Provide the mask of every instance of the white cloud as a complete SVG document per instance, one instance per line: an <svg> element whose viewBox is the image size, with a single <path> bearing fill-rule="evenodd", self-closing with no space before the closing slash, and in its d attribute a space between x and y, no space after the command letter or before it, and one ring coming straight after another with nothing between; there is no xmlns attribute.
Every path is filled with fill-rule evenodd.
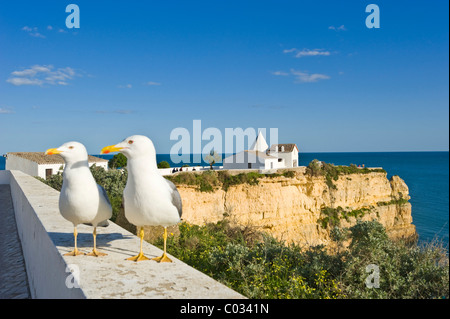
<svg viewBox="0 0 450 319"><path fill-rule="evenodd" d="M30 36L40 38L46 38L45 32L44 33L40 32L39 31L38 27L33 27L25 26L21 28L21 30L27 32ZM60 33L67 33L67 31L62 28L55 27L51 25L48 25L45 29L44 31L46 31L49 33L54 31Z"/></svg>
<svg viewBox="0 0 450 319"><path fill-rule="evenodd" d="M125 109L119 109L115 110L96 110L95 113L100 114L119 114L124 115L134 113L134 111L133 110Z"/></svg>
<svg viewBox="0 0 450 319"><path fill-rule="evenodd" d="M281 71L276 71L272 72L273 75L282 76L288 76L289 74L289 73Z"/></svg>
<svg viewBox="0 0 450 319"><path fill-rule="evenodd" d="M4 108L0 107L0 114L11 114L15 112L11 109L12 108L6 107Z"/></svg>
<svg viewBox="0 0 450 319"><path fill-rule="evenodd" d="M39 86L43 84L43 81L36 79L22 78L14 77L8 79L7 82L12 84L16 86L27 85L37 85Z"/></svg>
<svg viewBox="0 0 450 319"><path fill-rule="evenodd" d="M74 69L69 67L54 69L53 65L35 65L30 68L18 71L12 71L10 78L7 79L7 82L17 86L26 85L32 85L41 86L45 84L54 85L68 85L68 80L72 79L76 76L82 76L77 74Z"/></svg>
<svg viewBox="0 0 450 319"><path fill-rule="evenodd" d="M118 88L126 88L131 89L132 88L132 84L127 84L125 85L118 85Z"/></svg>
<svg viewBox="0 0 450 319"><path fill-rule="evenodd" d="M157 82L150 81L146 83L146 85L151 86L157 86L161 85L161 84Z"/></svg>
<svg viewBox="0 0 450 319"><path fill-rule="evenodd" d="M38 32L31 32L33 33L29 33L30 36L40 38L46 38L45 36Z"/></svg>
<svg viewBox="0 0 450 319"><path fill-rule="evenodd" d="M283 53L294 53L294 55L296 58L300 58L308 56L329 56L331 53L322 49L312 49L314 50L306 49L300 50L295 48L291 48L293 49L284 50Z"/></svg>
<svg viewBox="0 0 450 319"><path fill-rule="evenodd" d="M32 77L36 75L37 73L41 72L46 73L51 72L51 70L52 66L46 66L34 65L36 66L32 66L31 68L20 71L15 71L11 73L12 75L21 77L25 77L29 76Z"/></svg>
<svg viewBox="0 0 450 319"><path fill-rule="evenodd" d="M131 110L121 109L119 110L114 111L114 113L121 114L130 114L134 112Z"/></svg>
<svg viewBox="0 0 450 319"><path fill-rule="evenodd" d="M331 77L325 74L313 73L312 74L307 71L301 71L293 69L292 68L288 74L288 72L280 71L272 72L273 75L281 76L292 76L296 79L294 83L308 83L317 82L321 80L326 80L331 78Z"/></svg>
<svg viewBox="0 0 450 319"><path fill-rule="evenodd" d="M284 109L287 107L280 105L269 105L257 104L253 104L255 105L250 105L249 108L256 109L261 109L278 110Z"/></svg>
<svg viewBox="0 0 450 319"><path fill-rule="evenodd" d="M26 32L31 36L39 38L44 38L46 37L42 34L38 32L38 28L36 27L32 27L24 26L21 30Z"/></svg>
<svg viewBox="0 0 450 319"><path fill-rule="evenodd" d="M293 52L297 50L296 48L291 48L293 49L287 49L283 50L283 53L289 53Z"/></svg>
<svg viewBox="0 0 450 319"><path fill-rule="evenodd" d="M336 31L347 31L347 30L344 25L342 25L338 27L333 26L329 26L328 29Z"/></svg>
<svg viewBox="0 0 450 319"><path fill-rule="evenodd" d="M330 79L330 76L324 74L314 73L311 74L306 71L299 71L292 69L291 68L291 72L296 78L296 82L299 83L307 83L316 82L320 80L325 80Z"/></svg>

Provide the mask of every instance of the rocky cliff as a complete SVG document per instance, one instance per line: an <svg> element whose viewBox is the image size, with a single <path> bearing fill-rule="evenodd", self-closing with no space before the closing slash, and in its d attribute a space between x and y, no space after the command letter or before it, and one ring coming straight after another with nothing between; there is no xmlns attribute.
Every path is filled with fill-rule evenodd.
<svg viewBox="0 0 450 319"><path fill-rule="evenodd" d="M312 176L305 171L305 166L294 170L293 176L261 177L256 184L243 183L227 187L213 186L213 191L205 192L200 191L198 185L177 184L183 203L183 221L193 224L202 225L209 222L216 222L225 218L236 224L254 226L284 241L306 246L330 243L330 230L335 226L348 227L353 225L359 220L377 220L384 225L390 238L404 238L410 240L416 238L417 234L412 222L410 198L408 187L400 177L394 175L389 181L385 172L372 172L364 174L343 174L331 183L323 176ZM146 239L151 241L162 236L162 227L146 227ZM135 227L127 222L122 210L116 222L135 233ZM178 230L174 227L168 230L174 233ZM243 171L237 171L230 174L237 174Z"/></svg>
<svg viewBox="0 0 450 319"><path fill-rule="evenodd" d="M384 172L373 172L366 174L353 174L343 175L333 182L332 188L323 176L315 177L305 174L305 168L297 168L293 177L278 176L274 178L264 177L259 179L257 185L241 184L228 187L226 191L220 187L215 187L214 192L200 192L196 186L184 185L177 185L183 201L183 221L199 225L209 222L216 222L226 217L235 224L256 226L279 239L304 245L328 244L330 237L330 230L335 224L346 228L356 223L357 219L366 220L376 219L384 225L391 238L414 238L416 234L415 227L412 223L411 207L408 187L400 177L394 175L389 181Z"/></svg>

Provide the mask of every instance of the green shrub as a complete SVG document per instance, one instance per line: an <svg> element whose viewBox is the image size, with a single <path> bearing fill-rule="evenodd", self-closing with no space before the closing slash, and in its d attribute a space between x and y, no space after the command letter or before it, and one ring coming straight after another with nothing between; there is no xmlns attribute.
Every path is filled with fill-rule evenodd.
<svg viewBox="0 0 450 319"><path fill-rule="evenodd" d="M341 242L347 239L352 240L349 248L330 254L324 246L302 248L297 245L289 245L266 234L258 234L251 226L245 227L231 226L227 221L199 226L180 223L180 237L169 237L168 244L170 253L192 266L250 298L413 298L448 298L449 294L448 282L449 274L447 251L438 245L425 246L409 245L389 239L383 226L377 222L359 222L349 229L332 229L333 239ZM368 275L365 268L371 264L378 265L380 272L380 288L368 288L365 283ZM155 243L162 248L162 238Z"/></svg>
<svg viewBox="0 0 450 319"><path fill-rule="evenodd" d="M290 178L294 178L295 176L295 172L291 170L289 170L284 172L281 174L285 177Z"/></svg>
<svg viewBox="0 0 450 319"><path fill-rule="evenodd" d="M40 178L42 177L35 176L35 178L47 185L57 190L57 191L61 191L63 180L63 175L58 172L57 174L49 176L47 179Z"/></svg>
<svg viewBox="0 0 450 319"><path fill-rule="evenodd" d="M170 168L170 164L166 161L162 161L158 163L157 166L157 167L161 169L166 168ZM185 167L184 165L183 167Z"/></svg>
<svg viewBox="0 0 450 319"><path fill-rule="evenodd" d="M251 298L336 298L341 296L335 280L331 278L325 269L319 269L309 278L304 277L301 270L304 265L301 249L297 246L287 246L282 242L276 240L270 236L258 234L258 240L255 240L256 232L250 227L231 226L226 220L215 224L207 224L203 227L184 223L179 224L180 237L169 237L168 246L171 253L188 264ZM160 238L155 245L162 246L163 242Z"/></svg>
<svg viewBox="0 0 450 319"><path fill-rule="evenodd" d="M116 153L108 162L108 167L114 169L119 168L123 168L127 166L127 160L126 156L121 153Z"/></svg>
<svg viewBox="0 0 450 319"><path fill-rule="evenodd" d="M429 244L420 246L407 244L390 240L387 235L383 226L379 222L360 222L350 228L351 243L348 254L349 259L346 263L346 271L342 279L347 285L346 289L356 298L449 298L449 285L448 253L441 245ZM370 264L378 265L380 273L380 288L368 289L364 282L368 275L365 268Z"/></svg>
<svg viewBox="0 0 450 319"><path fill-rule="evenodd" d="M164 177L176 184L193 185L198 185L198 181L197 174L190 173L186 172L181 172L174 175L169 175Z"/></svg>

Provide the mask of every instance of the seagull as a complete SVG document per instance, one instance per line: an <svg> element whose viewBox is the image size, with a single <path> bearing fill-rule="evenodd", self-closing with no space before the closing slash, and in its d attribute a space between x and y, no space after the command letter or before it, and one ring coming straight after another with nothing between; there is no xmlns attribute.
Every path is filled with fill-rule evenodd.
<svg viewBox="0 0 450 319"><path fill-rule="evenodd" d="M152 259L158 262L173 262L166 254L167 231L167 227L179 223L182 213L182 201L179 193L176 187L173 183L161 176L157 168L155 148L152 141L148 137L140 135L134 135L127 138L118 144L105 147L101 150L101 154L106 154L112 152L122 152L127 158L128 179L123 194L125 216L129 222L139 227L140 247L139 255L127 259L135 261L150 260L143 254L142 247L142 243L144 236L144 230L143 226L164 226L164 251L162 256Z"/></svg>
<svg viewBox="0 0 450 319"><path fill-rule="evenodd" d="M77 249L77 225L83 223L94 227L93 233L94 245L92 252L87 254L89 256L103 256L108 254L100 252L96 249L96 244L97 226L104 227L108 225L108 220L112 215L112 208L107 194L104 188L97 184L89 168L87 151L83 144L76 142L68 142L57 148L48 149L45 153L47 155L60 154L66 164L63 173L63 183L59 199L59 208L62 216L74 224L74 250L66 254L68 256L75 256L85 254Z"/></svg>

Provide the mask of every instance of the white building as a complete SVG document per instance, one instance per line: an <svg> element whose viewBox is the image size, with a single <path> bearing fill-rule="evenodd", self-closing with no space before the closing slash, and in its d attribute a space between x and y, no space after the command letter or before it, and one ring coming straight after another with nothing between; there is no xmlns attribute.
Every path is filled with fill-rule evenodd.
<svg viewBox="0 0 450 319"><path fill-rule="evenodd" d="M272 156L283 159L284 165L287 168L298 167L298 155L299 151L296 145L297 144L274 144L270 147L269 154Z"/></svg>
<svg viewBox="0 0 450 319"><path fill-rule="evenodd" d="M19 170L32 176L38 176L45 179L49 176L62 172L65 164L63 159L59 154L51 155L46 155L42 152L11 152L7 153L5 170ZM106 170L108 169L108 160L107 160L89 155L88 158L89 166L95 165L102 167Z"/></svg>
<svg viewBox="0 0 450 319"><path fill-rule="evenodd" d="M297 167L298 165L298 147L294 144L273 144L269 150L269 147L260 131L255 141L249 150L245 150L225 158L223 162L223 169L273 169Z"/></svg>

